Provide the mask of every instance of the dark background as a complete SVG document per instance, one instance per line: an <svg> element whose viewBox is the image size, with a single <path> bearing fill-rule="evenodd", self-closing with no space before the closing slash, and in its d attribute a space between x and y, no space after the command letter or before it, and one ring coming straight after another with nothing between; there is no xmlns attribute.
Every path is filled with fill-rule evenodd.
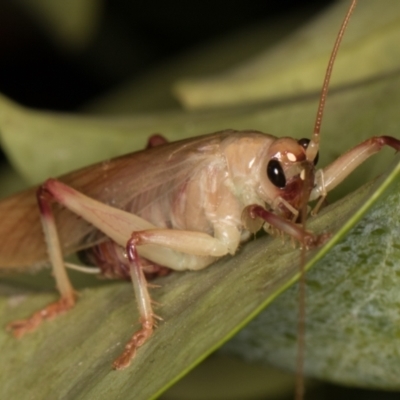
<svg viewBox="0 0 400 400"><path fill-rule="evenodd" d="M0 92L23 104L41 108L61 110L74 110L87 101L164 60L170 58L198 45L203 44L230 32L245 28L255 24L273 21L286 13L302 13L311 18L313 14L327 6L333 0L267 0L254 3L242 0L231 1L195 1L189 2L156 0L151 2L124 0L109 0L104 2L104 9L99 29L91 43L85 48L78 51L71 51L58 47L45 31L18 2L0 2Z"/></svg>
<svg viewBox="0 0 400 400"><path fill-rule="evenodd" d="M273 21L287 13L305 12L306 18L310 18L332 2L332 0L267 0L255 3L243 0L214 2L204 1L183 2L158 0L149 2L134 0L107 0L105 5L98 32L88 46L78 51L58 47L55 41L48 37L48 33L16 2L0 2L0 92L20 103L31 107L70 111L75 110L97 96L106 93L132 77L137 76L161 62L183 53L189 49L213 40L226 34L256 24ZM332 399L342 398L379 399L400 399L400 394L347 388L326 384L315 393L317 398Z"/></svg>

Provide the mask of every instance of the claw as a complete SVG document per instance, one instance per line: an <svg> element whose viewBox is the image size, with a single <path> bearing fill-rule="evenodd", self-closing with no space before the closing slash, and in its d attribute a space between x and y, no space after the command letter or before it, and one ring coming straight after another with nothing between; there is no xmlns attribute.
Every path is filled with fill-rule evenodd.
<svg viewBox="0 0 400 400"><path fill-rule="evenodd" d="M142 329L136 332L129 341L126 345L123 353L114 361L113 365L113 369L117 370L121 370L126 368L130 365L131 361L135 356L138 348L142 346L151 336L153 332L153 323L149 324L143 322Z"/></svg>
<svg viewBox="0 0 400 400"><path fill-rule="evenodd" d="M7 325L6 330L11 332L15 338L19 338L23 337L27 333L33 332L43 321L52 319L61 314L64 313L73 307L75 303L75 296L72 298L61 298L56 302L50 304L43 309L34 313L32 316L26 319L13 321Z"/></svg>

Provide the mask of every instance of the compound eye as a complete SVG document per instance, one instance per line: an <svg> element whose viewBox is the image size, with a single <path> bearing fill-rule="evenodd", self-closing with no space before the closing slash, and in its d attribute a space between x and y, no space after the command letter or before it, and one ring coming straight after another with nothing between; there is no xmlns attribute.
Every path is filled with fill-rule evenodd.
<svg viewBox="0 0 400 400"><path fill-rule="evenodd" d="M267 166L267 175L272 184L279 188L284 188L286 185L286 180L284 172L281 165L277 160L273 159L271 160L270 160Z"/></svg>
<svg viewBox="0 0 400 400"><path fill-rule="evenodd" d="M298 144L299 144L306 150L310 142L310 139L304 138L299 140L298 139ZM318 152L313 162L315 167L316 164L317 165L319 158L319 152Z"/></svg>

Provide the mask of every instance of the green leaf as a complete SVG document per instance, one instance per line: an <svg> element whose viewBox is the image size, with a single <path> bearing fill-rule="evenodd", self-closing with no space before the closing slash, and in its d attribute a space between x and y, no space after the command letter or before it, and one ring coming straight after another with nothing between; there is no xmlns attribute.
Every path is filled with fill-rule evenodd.
<svg viewBox="0 0 400 400"><path fill-rule="evenodd" d="M217 107L257 102L264 100L296 96L320 90L329 57L341 22L350 4L349 0L336 3L322 14L283 41L277 43L275 47L240 65L217 75L194 79L182 79L175 84L175 92L183 105L189 109ZM359 1L347 30L335 64L331 88L343 86L386 74L398 69L400 54L398 39L400 32L400 2L378 2L371 0Z"/></svg>
<svg viewBox="0 0 400 400"><path fill-rule="evenodd" d="M3 397L28 398L34 384L35 398L49 398L56 391L59 397L68 399L93 398L105 398L132 396L136 399L152 398L165 389L229 338L295 280L298 274L299 252L290 243L282 244L279 239L265 237L249 243L234 257L226 257L211 267L199 272L175 273L157 281L163 287L152 291L154 299L162 304L158 312L164 319L149 342L141 348L131 367L121 372L111 371L111 363L122 350L123 344L138 326L131 324L138 319L131 284L110 284L80 291L81 296L75 309L54 321L46 323L36 332L19 341L9 337L4 331L0 331L0 349L2 356L0 371L0 385ZM371 183L322 213L308 225L315 232L328 231L333 232L339 227L343 227L331 240L337 242L372 202L384 193L383 201L390 206L382 208L380 203L362 224L379 224L381 230L391 230L387 223L399 201L400 163L377 191ZM323 281L335 279L341 281L346 277L347 301L356 286L361 293L367 291L361 284L366 282L362 275L340 271L338 267L321 272L321 264L314 275L309 275L309 287L314 295L316 288L328 288L327 308L315 318L322 323L323 331L313 331L317 323L312 321L308 324L309 334L327 336L325 331L328 325L330 334L335 327L346 336L346 350L352 333L341 324L326 318L333 315L332 304L341 304L343 310L347 304L342 300L343 292L339 290L339 298L333 297L335 285ZM360 303L358 325L354 329L368 338L369 327L377 328L382 321L390 339L396 339L396 321L397 309L395 271L396 260L391 258L386 264L390 275L384 278L384 267L373 271L387 285L387 279L393 285L385 305L387 310L375 304L374 294L377 278L366 286L372 285L374 292L368 289L367 294L376 310ZM296 295L292 292L280 310L275 306L266 315L277 339L267 352L284 353L287 361L292 357L296 323L290 311L296 308ZM1 302L1 325L12 319L23 317L49 302L56 296L41 292L33 294L22 288ZM256 339L245 330L241 336L246 341L238 345L249 350ZM257 343L264 342L265 336L259 334L268 330L268 326L262 321L256 328ZM332 245L331 241L324 248L313 251L312 262L322 257ZM15 284L2 286L2 293L15 291ZM383 239L372 231L367 237L371 243L374 237L381 243ZM354 246L346 240L335 252L344 253L343 246ZM329 356L336 355L338 361L343 352L325 351ZM387 374L381 386L385 386L394 374ZM362 251L356 257L362 259L367 250L361 245ZM387 341L387 347L398 345L396 340ZM369 317L380 311L379 319L375 321ZM287 325L276 325L277 320L287 320ZM327 341L322 344L329 350L332 342ZM354 231L359 240L360 225ZM251 357L254 351L246 351L246 356ZM381 347L376 345L375 352L379 354ZM315 358L320 361L320 354L316 352ZM354 293L355 300L359 299L359 293ZM324 292L318 294L319 303ZM347 311L347 319L354 310ZM392 351L393 362L398 362ZM288 342L293 346L286 351ZM350 317L350 327L355 325ZM359 268L356 262L352 270ZM384 190L390 184L390 190Z"/></svg>

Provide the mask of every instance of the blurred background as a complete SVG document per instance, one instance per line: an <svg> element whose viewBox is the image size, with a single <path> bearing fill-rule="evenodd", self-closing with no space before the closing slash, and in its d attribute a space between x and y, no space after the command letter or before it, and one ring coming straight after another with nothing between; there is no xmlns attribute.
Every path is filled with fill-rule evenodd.
<svg viewBox="0 0 400 400"><path fill-rule="evenodd" d="M25 105L56 110L74 110L140 76L197 47L204 47L211 43L233 34L254 32L289 15L293 19L286 32L282 29L277 35L285 35L329 4L333 0L268 0L261 2L250 2L242 0L235 2L222 1L218 2L204 1L185 2L156 0L151 2L122 0L71 0L60 2L48 0L19 0L0 3L0 92ZM264 46L268 39L259 38L254 44L238 48L235 57L245 59Z"/></svg>
<svg viewBox="0 0 400 400"><path fill-rule="evenodd" d="M186 2L154 0L150 2L125 0L65 0L61 2L50 0L18 0L11 2L0 2L0 92L21 104L36 108L63 111L82 111L97 113L118 113L141 112L180 107L178 103L168 91L168 82L160 85L160 96L141 101L141 92L146 90L142 83L151 80L159 70L167 70L172 63L175 77L180 75L179 64L181 59L192 64L191 74L213 73L254 55L268 43L281 39L330 4L333 0L266 0L262 2L235 1L196 1ZM245 366L224 356L222 361L214 355L206 364L165 395L165 399L245 399L280 399L292 397L291 380L283 376L279 391L266 395L263 382L264 367ZM372 399L398 399L398 394L340 387L329 384L312 383L308 398L325 399L349 398ZM221 45L231 37L244 44L220 60L203 60L202 65L196 65L195 54L208 47ZM275 38L260 35L264 26L277 26ZM247 396L238 394L246 378L252 387ZM214 378L230 390L213 388ZM216 378L217 370L225 374L225 378ZM283 27L279 22L284 19L291 22ZM252 380L259 376L260 389ZM187 72L186 67L181 70L184 77ZM241 42L238 37L246 37L246 41Z"/></svg>

